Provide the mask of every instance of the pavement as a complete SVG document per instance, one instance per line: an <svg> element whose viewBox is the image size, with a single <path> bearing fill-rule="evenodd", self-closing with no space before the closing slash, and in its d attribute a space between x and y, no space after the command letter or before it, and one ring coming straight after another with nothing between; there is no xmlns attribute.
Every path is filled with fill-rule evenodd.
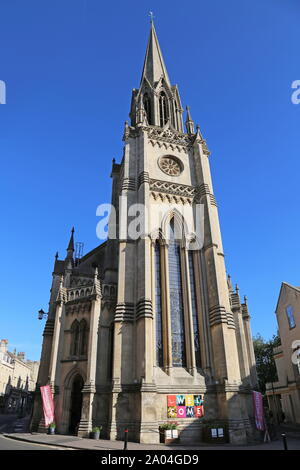
<svg viewBox="0 0 300 470"><path fill-rule="evenodd" d="M19 442L50 446L63 449L108 451L111 450L123 450L124 446L124 441L113 441L102 439L98 440L83 438L77 436L54 434L56 435L50 435L43 433L28 433L29 416L20 419L15 415L0 415L0 434L7 439L2 439L0 445L0 449L5 449L5 446L10 447L8 439L15 441L15 445ZM283 444L281 434L285 432L287 439L288 450L300 450L300 426L282 425L276 429L276 435L275 439L267 443L258 443L254 445L242 446L234 446L230 444L221 444L213 445L202 443L195 445L178 444L174 445L154 444L144 444L129 442L127 448L134 451L143 450L163 451L170 450L174 451L189 450L283 450Z"/></svg>
<svg viewBox="0 0 300 470"><path fill-rule="evenodd" d="M80 450L94 450L98 451L117 450L123 451L124 443L121 441L111 441L102 439L96 440L67 435L52 435L37 433L5 433L4 437L21 441L67 449ZM254 445L242 446L234 446L230 444L207 445L202 443L198 445L191 446L185 445L177 445L167 446L163 444L143 444L128 442L128 450L134 451L143 450L163 451L170 450L175 452L185 450L192 450L196 451L203 450L283 450L283 444L281 439L277 439L268 443L263 443ZM286 432L287 436L288 450L300 450L300 433L290 433Z"/></svg>
<svg viewBox="0 0 300 470"><path fill-rule="evenodd" d="M0 452L5 451L33 451L37 450L40 451L44 450L51 451L60 451L64 453L65 449L61 447L56 447L52 445L40 444L18 440L6 438L4 435L0 435Z"/></svg>

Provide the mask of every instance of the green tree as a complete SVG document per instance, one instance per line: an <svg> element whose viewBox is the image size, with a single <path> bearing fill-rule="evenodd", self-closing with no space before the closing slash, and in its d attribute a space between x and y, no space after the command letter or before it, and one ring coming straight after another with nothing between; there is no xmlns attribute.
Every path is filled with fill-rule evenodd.
<svg viewBox="0 0 300 470"><path fill-rule="evenodd" d="M265 394L266 388L266 383L268 382L272 383L278 380L275 362L273 355L273 348L279 346L281 343L280 338L277 333L277 335L273 335L272 339L265 341L263 337L259 333L253 338L254 349L256 360L256 364L258 380L259 386L261 393Z"/></svg>

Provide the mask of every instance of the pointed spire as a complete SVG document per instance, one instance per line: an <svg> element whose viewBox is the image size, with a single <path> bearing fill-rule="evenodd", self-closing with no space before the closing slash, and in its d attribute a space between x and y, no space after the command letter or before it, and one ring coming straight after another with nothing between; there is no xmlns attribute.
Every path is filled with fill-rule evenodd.
<svg viewBox="0 0 300 470"><path fill-rule="evenodd" d="M67 249L67 254L66 259L73 259L74 247L74 227L72 227L70 240Z"/></svg>
<svg viewBox="0 0 300 470"><path fill-rule="evenodd" d="M98 277L99 271L98 273L98 268L99 267L95 266L94 279L94 293L100 296L101 296L101 286L100 281Z"/></svg>
<svg viewBox="0 0 300 470"><path fill-rule="evenodd" d="M55 255L55 260L57 260L59 256L58 251L57 251Z"/></svg>
<svg viewBox="0 0 300 470"><path fill-rule="evenodd" d="M231 276L228 274L227 278L227 282L228 288L230 292L233 292L233 289L231 280Z"/></svg>
<svg viewBox="0 0 300 470"><path fill-rule="evenodd" d="M145 57L142 75L141 83L145 76L150 82L152 84L160 80L161 77L163 76L168 85L171 86L167 71L159 44L154 25L152 17L151 19L151 25L149 38Z"/></svg>
<svg viewBox="0 0 300 470"><path fill-rule="evenodd" d="M187 116L186 115L186 120L185 125L186 123L186 129L189 135L190 134L194 134L194 122L191 117L190 110L189 106L186 106Z"/></svg>
<svg viewBox="0 0 300 470"><path fill-rule="evenodd" d="M143 97L141 93L137 109L137 125L148 125L146 112L144 106L143 101Z"/></svg>

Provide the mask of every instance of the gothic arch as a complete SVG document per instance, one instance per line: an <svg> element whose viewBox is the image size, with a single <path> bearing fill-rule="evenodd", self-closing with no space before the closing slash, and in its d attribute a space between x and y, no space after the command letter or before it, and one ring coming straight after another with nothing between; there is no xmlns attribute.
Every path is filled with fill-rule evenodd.
<svg viewBox="0 0 300 470"><path fill-rule="evenodd" d="M160 127L164 127L167 123L169 120L170 115L170 111L169 100L166 93L164 89L159 93L159 99L158 97L159 105L159 121Z"/></svg>
<svg viewBox="0 0 300 470"><path fill-rule="evenodd" d="M67 373L67 374L64 381L64 388L70 390L75 377L78 375L82 377L84 383L86 380L86 375L83 369L77 364Z"/></svg>
<svg viewBox="0 0 300 470"><path fill-rule="evenodd" d="M173 207L169 212L164 215L161 225L161 229L165 239L169 241L170 235L170 224L172 219L174 219L175 234L180 235L179 239L181 240L181 245L185 246L188 234L188 227L186 222L183 216L179 210Z"/></svg>

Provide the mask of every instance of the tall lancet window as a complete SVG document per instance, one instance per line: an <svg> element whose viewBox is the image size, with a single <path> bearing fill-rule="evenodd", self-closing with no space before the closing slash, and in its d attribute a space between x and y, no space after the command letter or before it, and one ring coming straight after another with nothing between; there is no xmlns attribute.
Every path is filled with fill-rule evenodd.
<svg viewBox="0 0 300 470"><path fill-rule="evenodd" d="M162 326L162 311L161 288L161 263L160 246L159 242L156 242L155 247L155 303L156 325L156 363L158 367L163 367L163 349Z"/></svg>
<svg viewBox="0 0 300 470"><path fill-rule="evenodd" d="M149 94L144 94L143 99L143 103L147 118L148 124L150 125L152 124L151 117L151 104L150 99L148 95Z"/></svg>
<svg viewBox="0 0 300 470"><path fill-rule="evenodd" d="M182 284L181 271L181 259L180 246L178 242L175 238L174 223L174 219L172 219L170 226L170 236L168 253L169 275L170 304L171 316L172 353L172 363L174 367L186 367L186 358L184 317Z"/></svg>
<svg viewBox="0 0 300 470"><path fill-rule="evenodd" d="M190 287L191 293L192 315L193 323L194 341L195 357L196 367L201 368L201 358L199 330L199 324L197 311L196 290L194 267L193 251L189 251L188 255L189 261L189 271Z"/></svg>
<svg viewBox="0 0 300 470"><path fill-rule="evenodd" d="M87 338L88 333L87 324L85 320L83 318L80 322L79 329L79 355L85 355L87 354L87 350L88 336Z"/></svg>
<svg viewBox="0 0 300 470"><path fill-rule="evenodd" d="M73 356L77 356L79 352L79 345L80 329L79 322L76 320L73 321L71 328L71 343L70 354Z"/></svg>
<svg viewBox="0 0 300 470"><path fill-rule="evenodd" d="M168 107L167 98L164 92L161 92L159 98L159 104L160 122L160 126L162 127L167 123L168 119Z"/></svg>

